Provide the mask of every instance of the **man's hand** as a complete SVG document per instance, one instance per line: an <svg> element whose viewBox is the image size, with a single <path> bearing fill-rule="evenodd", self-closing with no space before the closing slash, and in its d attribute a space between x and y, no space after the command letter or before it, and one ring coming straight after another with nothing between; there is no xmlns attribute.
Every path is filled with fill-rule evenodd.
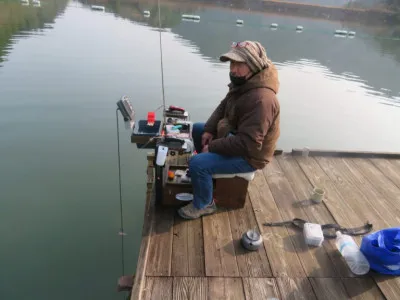
<svg viewBox="0 0 400 300"><path fill-rule="evenodd" d="M205 132L204 132L202 136L202 146L204 149L204 146L208 145L212 140L213 139L213 135L211 133Z"/></svg>
<svg viewBox="0 0 400 300"><path fill-rule="evenodd" d="M202 150L202 153L206 153L209 152L208 147L208 145L205 145Z"/></svg>

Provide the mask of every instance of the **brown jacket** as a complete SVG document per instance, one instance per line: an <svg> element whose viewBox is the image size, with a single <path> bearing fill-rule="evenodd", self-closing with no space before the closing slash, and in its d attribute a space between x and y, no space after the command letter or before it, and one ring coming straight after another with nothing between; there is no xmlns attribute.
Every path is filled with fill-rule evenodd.
<svg viewBox="0 0 400 300"><path fill-rule="evenodd" d="M234 87L230 85L230 89L224 100L223 99L219 105L205 124L205 131L214 134L214 139L209 145L209 151L223 155L232 156L243 156L255 169L262 169L270 162L273 156L278 138L280 134L280 106L276 95L279 89L279 83L277 71L272 63L268 68L255 75L243 85L238 87Z"/></svg>

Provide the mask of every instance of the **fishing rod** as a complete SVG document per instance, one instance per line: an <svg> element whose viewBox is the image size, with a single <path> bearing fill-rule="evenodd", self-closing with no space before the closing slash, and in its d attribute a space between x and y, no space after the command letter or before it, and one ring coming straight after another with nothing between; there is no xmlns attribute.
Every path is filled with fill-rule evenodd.
<svg viewBox="0 0 400 300"><path fill-rule="evenodd" d="M162 88L162 97L163 117L163 125L164 127L166 122L165 110L166 106L165 99L164 77L163 66L163 61L162 42L161 22L161 13L160 0L158 0L158 15L159 37L160 57L161 78Z"/></svg>

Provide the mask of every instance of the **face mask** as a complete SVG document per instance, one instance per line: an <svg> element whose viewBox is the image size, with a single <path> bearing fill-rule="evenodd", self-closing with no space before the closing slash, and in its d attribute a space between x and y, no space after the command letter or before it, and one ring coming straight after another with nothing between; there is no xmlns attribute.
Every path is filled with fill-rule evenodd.
<svg viewBox="0 0 400 300"><path fill-rule="evenodd" d="M238 86L243 85L247 80L246 76L235 76L230 72L229 74L231 82L235 85Z"/></svg>

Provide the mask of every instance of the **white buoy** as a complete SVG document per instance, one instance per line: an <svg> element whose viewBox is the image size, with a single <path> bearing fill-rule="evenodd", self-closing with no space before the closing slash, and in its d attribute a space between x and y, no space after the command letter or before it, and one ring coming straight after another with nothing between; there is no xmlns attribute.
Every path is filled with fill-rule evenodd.
<svg viewBox="0 0 400 300"><path fill-rule="evenodd" d="M199 21L200 21L200 16L196 15L192 15L184 14L183 13L182 18L185 19Z"/></svg>
<svg viewBox="0 0 400 300"><path fill-rule="evenodd" d="M335 30L335 35L341 35L345 36L349 33L345 30Z"/></svg>
<svg viewBox="0 0 400 300"><path fill-rule="evenodd" d="M278 28L278 24L277 23L273 23L269 26L272 28L276 28L274 29Z"/></svg>
<svg viewBox="0 0 400 300"><path fill-rule="evenodd" d="M244 23L244 21L239 19L237 21L236 19L236 24L239 25L243 25Z"/></svg>
<svg viewBox="0 0 400 300"><path fill-rule="evenodd" d="M143 12L143 13L145 17L150 17L150 11L146 10Z"/></svg>
<svg viewBox="0 0 400 300"><path fill-rule="evenodd" d="M91 8L93 10L101 11L105 11L105 7L103 6L96 5L92 5Z"/></svg>
<svg viewBox="0 0 400 300"><path fill-rule="evenodd" d="M191 19L187 18L182 18L182 21L187 22L200 23L200 20Z"/></svg>
<svg viewBox="0 0 400 300"><path fill-rule="evenodd" d="M354 31L349 31L348 34L349 37L354 37L356 34L356 32Z"/></svg>
<svg viewBox="0 0 400 300"><path fill-rule="evenodd" d="M296 28L296 31L303 31L304 27L303 29L303 26L298 25Z"/></svg>

